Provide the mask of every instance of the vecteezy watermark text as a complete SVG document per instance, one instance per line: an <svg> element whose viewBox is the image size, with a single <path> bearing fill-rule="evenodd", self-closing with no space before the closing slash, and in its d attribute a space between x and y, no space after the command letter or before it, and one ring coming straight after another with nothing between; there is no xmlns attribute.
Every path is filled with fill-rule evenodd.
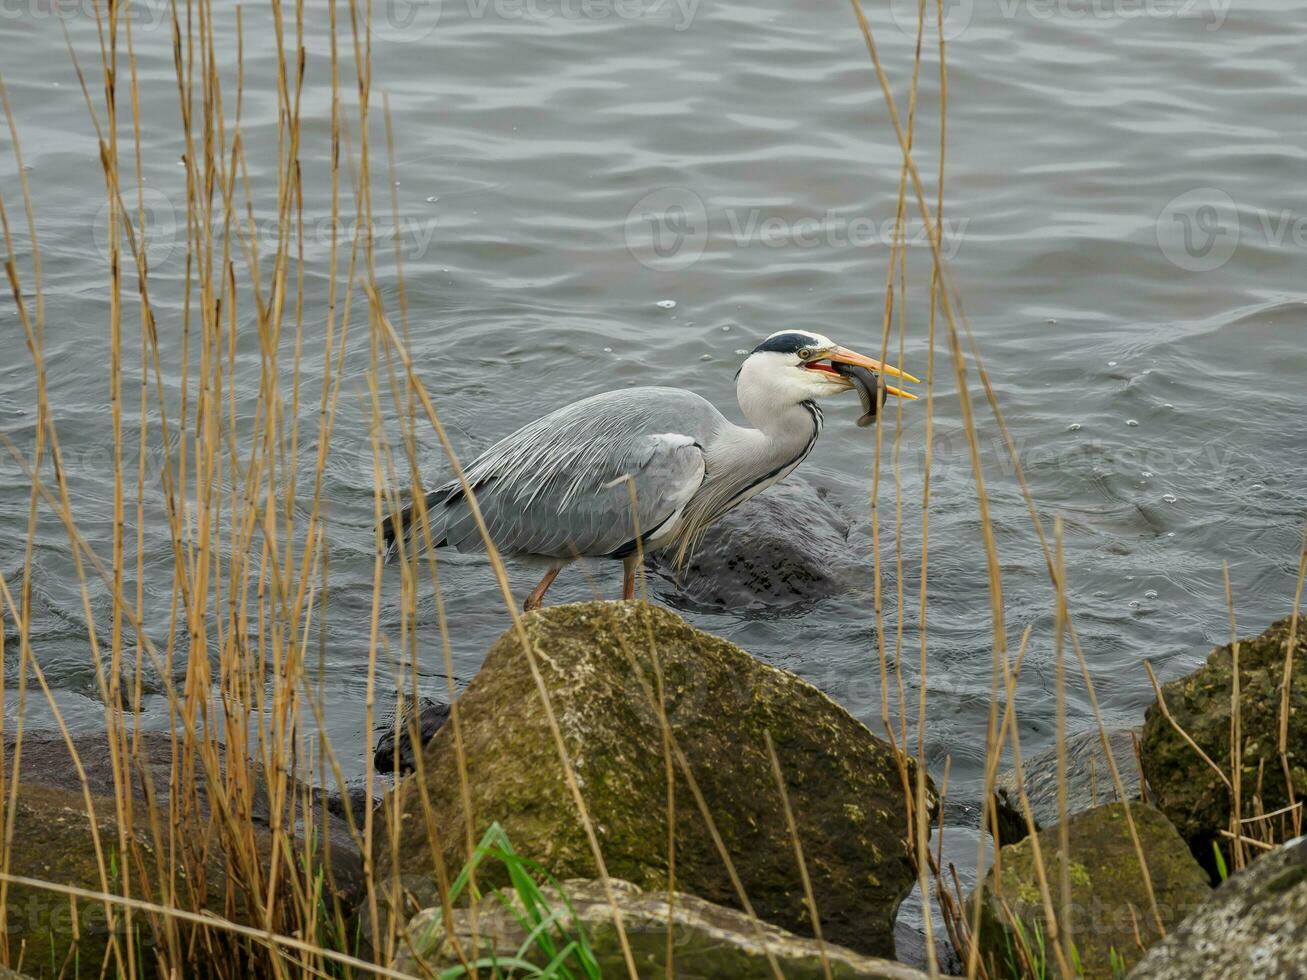
<svg viewBox="0 0 1307 980"><path fill-rule="evenodd" d="M1094 22L1107 26L1134 20L1189 20L1202 21L1206 30L1215 31L1223 27L1235 0L983 0L985 15L1011 21L1023 17L1041 21ZM890 12L895 23L903 33L915 38L920 21L924 38L936 38L940 32L940 4L935 0L924 0L924 11L919 0L889 0ZM977 0L942 0L943 37L948 41L958 40L972 23L977 11Z"/></svg>
<svg viewBox="0 0 1307 980"><path fill-rule="evenodd" d="M228 233L237 248L254 247L261 255L273 252L285 241L292 250L301 244L308 250L329 248L333 242L347 247L354 241L393 248L397 242L406 258L417 261L425 256L438 230L437 219L401 215L395 223L363 220L352 216L313 215L306 213L285 223L275 214L256 216L252 221L244 214L232 215L229 225L220 214L212 218L212 234L215 240ZM144 247L146 257L151 267L160 267L185 244L188 228L186 208L174 205L171 197L155 188L144 188L138 202L133 194L129 197L129 217L134 236L127 236L120 220L116 229L123 254L129 255L132 237ZM96 214L91 227L92 240L98 252L107 259L109 252L109 207L104 203Z"/></svg>
<svg viewBox="0 0 1307 980"><path fill-rule="evenodd" d="M1241 208L1226 191L1213 187L1200 187L1185 192L1170 200L1159 213L1155 226L1157 243L1165 257L1176 267L1189 272L1212 272L1228 263L1235 254L1241 242L1255 242L1275 248L1294 248L1307 250L1307 215L1289 209Z"/></svg>
<svg viewBox="0 0 1307 980"><path fill-rule="evenodd" d="M763 207L726 207L710 212L698 194L684 187L666 187L643 196L628 213L624 231L628 250L641 264L659 271L675 271L689 267L702 256L712 232L735 248L755 247L807 249L889 247L897 243L916 248L929 248L931 242L925 225L911 219L900 229L893 217L879 220L866 215L829 211L818 214L782 215ZM940 226L940 251L945 258L953 258L962 242L970 219L945 219Z"/></svg>
<svg viewBox="0 0 1307 980"><path fill-rule="evenodd" d="M642 21L666 24L677 32L687 30L696 15L700 0L375 0L371 5L370 33L375 40L396 43L415 43L432 36L443 19L450 21L506 20L539 23L554 20L577 21ZM105 15L102 0L0 0L0 21L94 18ZM121 0L119 16L129 18L137 34L171 25L174 12L172 0Z"/></svg>

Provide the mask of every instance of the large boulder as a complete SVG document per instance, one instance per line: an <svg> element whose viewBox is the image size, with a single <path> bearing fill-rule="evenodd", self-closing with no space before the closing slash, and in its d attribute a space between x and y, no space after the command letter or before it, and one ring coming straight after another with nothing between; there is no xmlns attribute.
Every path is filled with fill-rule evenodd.
<svg viewBox="0 0 1307 980"><path fill-rule="evenodd" d="M667 721L758 917L804 935L811 933L790 834L763 737L769 732L776 749L827 939L871 955L892 956L894 913L915 878L904 840L908 825L899 767L891 748L816 688L787 672L765 665L725 640L692 628L672 612L634 602L558 605L524 618L541 675L611 875L648 890L666 889L668 880L668 804L662 728L651 694L663 677ZM473 826L468 828L452 727L443 728L425 750L423 785L414 776L402 782L390 804L403 814L395 864L388 842L374 854L380 877L396 874L424 905L435 904L433 849L452 876L466 861L464 841L498 820L518 850L558 878L594 878L598 872L564 777L546 715L518 636L510 630L497 641L459 703ZM688 784L678 769L674 782L675 886L713 903L738 907L739 899ZM439 828L434 849L427 828Z"/></svg>
<svg viewBox="0 0 1307 980"><path fill-rule="evenodd" d="M1276 980L1307 977L1307 837L1260 858L1216 890L1207 901L1149 951L1130 976L1131 980Z"/></svg>
<svg viewBox="0 0 1307 980"><path fill-rule="evenodd" d="M1116 980L1120 965L1130 966L1142 956L1136 934L1146 947L1159 937L1137 853L1128 830L1125 810L1128 805L1140 839L1163 927L1169 930L1210 895L1207 878L1172 825L1158 810L1143 804L1112 803L1069 817L1066 830L1069 836L1070 934L1086 980ZM980 948L992 976L1014 975L1012 965L1021 963L1018 947L1022 945L1037 959L1041 936L1046 940L1051 934L1042 899L1032 840L1028 837L1020 843L1001 848L997 869L992 867L970 901L981 903ZM1057 926L1065 931L1060 887L1063 864L1057 825L1041 831L1037 836ZM1046 961L1049 977L1057 973L1050 943Z"/></svg>
<svg viewBox="0 0 1307 980"><path fill-rule="evenodd" d="M792 479L759 493L712 524L682 565L677 566L675 549L650 554L646 565L667 585L657 590L669 602L687 608L775 611L804 606L847 590L859 571L855 566L839 564L839 556L847 553L851 522L825 491L801 479Z"/></svg>
<svg viewBox="0 0 1307 980"><path fill-rule="evenodd" d="M924 973L889 960L863 956L837 944L800 937L737 911L718 906L691 895L646 892L630 883L614 879L609 882L640 977L666 976L669 931L672 935L674 975L702 980L773 980L772 959L787 980L822 980L827 966L832 980L927 980ZM550 908L558 913L560 925L571 935L583 928L603 977L627 976L627 969L607 892L599 881L572 880L562 883L562 894L550 887L544 892ZM406 929L411 942L394 964L398 970L422 976L460 963L456 949L473 950L473 917L468 909L455 909L452 930L445 931L440 907L433 907L415 915ZM512 892L487 896L477 905L475 934L479 956L513 957L526 945L528 960L542 967L549 961L537 946L526 943L527 931L505 903L520 909Z"/></svg>
<svg viewBox="0 0 1307 980"><path fill-rule="evenodd" d="M1260 636L1239 642L1240 712L1243 818L1254 816L1253 799L1260 795L1261 813L1279 811L1290 803L1288 787L1292 781L1294 800L1307 799L1307 622L1300 623L1292 654L1287 746L1288 780L1279 752L1282 694L1290 622L1287 618L1275 624ZM1143 769L1161 810L1170 818L1209 872L1214 870L1213 842L1221 842L1231 868L1228 848L1219 833L1230 826L1233 799L1221 778L1175 730L1155 702L1146 712L1142 743ZM1202 668L1163 687L1162 693L1171 716L1228 777L1231 771L1231 707L1233 680L1233 650L1230 644L1213 650ZM1282 840L1288 835L1286 826L1244 827Z"/></svg>
<svg viewBox="0 0 1307 980"><path fill-rule="evenodd" d="M1099 731L1095 729L1066 739L1067 816L1073 815L1101 804L1118 801L1118 795ZM1026 794L1037 830L1057 823L1061 817L1059 806L1059 754L1055 748L1023 760L1022 767ZM1018 842L1029 834L1019 794L1015 770L1009 767L999 774L995 784L995 798L999 842L1004 845ZM1135 746L1136 729L1107 730L1107 739L1128 801L1140 800L1144 791Z"/></svg>

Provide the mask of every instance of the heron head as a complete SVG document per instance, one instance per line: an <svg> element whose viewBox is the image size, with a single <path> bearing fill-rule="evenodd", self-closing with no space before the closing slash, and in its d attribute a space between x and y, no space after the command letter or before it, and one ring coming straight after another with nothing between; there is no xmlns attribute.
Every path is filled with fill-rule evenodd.
<svg viewBox="0 0 1307 980"><path fill-rule="evenodd" d="M883 375L915 382L920 380L895 367L840 346L823 335L803 330L785 330L770 335L748 355L737 376L737 392L743 401L747 393L752 401L764 397L779 408L841 393L852 389L853 383L837 371L835 365L846 364L863 367ZM886 384L886 393L913 400L916 395Z"/></svg>

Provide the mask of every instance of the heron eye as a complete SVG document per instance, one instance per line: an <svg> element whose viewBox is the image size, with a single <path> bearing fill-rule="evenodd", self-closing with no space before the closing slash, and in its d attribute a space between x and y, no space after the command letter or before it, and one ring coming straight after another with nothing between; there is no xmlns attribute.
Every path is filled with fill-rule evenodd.
<svg viewBox="0 0 1307 980"><path fill-rule="evenodd" d="M808 360L812 355L812 351L806 347L798 351L798 357L804 361Z"/></svg>

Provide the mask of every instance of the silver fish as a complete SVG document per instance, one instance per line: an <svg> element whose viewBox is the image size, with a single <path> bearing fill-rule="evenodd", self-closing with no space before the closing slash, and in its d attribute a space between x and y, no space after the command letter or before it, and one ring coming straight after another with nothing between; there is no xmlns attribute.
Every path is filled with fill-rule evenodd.
<svg viewBox="0 0 1307 980"><path fill-rule="evenodd" d="M843 363L834 363L834 367L837 372L851 381L859 395L864 413L857 421L858 427L868 427L875 421L880 406L883 405L887 394L886 389L880 382L879 375L867 368Z"/></svg>

